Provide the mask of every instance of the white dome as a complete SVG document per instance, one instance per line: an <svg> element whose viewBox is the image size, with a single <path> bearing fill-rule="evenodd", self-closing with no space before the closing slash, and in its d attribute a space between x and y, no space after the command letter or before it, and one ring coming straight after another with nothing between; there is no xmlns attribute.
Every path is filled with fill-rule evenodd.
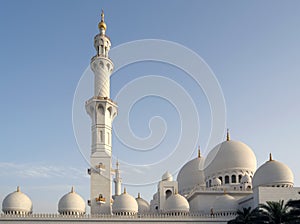
<svg viewBox="0 0 300 224"><path fill-rule="evenodd" d="M126 193L126 189L124 189L124 193L123 193L115 198L115 199L112 206L112 211L114 214L121 215L133 215L137 213L138 211L138 204L134 197L133 198L130 194Z"/></svg>
<svg viewBox="0 0 300 224"><path fill-rule="evenodd" d="M203 169L204 165L204 158L200 157L194 158L196 159L191 160L184 165L179 172L177 176L178 188L180 194L183 194L188 192L192 190L195 186L199 185L201 186L205 186L205 178Z"/></svg>
<svg viewBox="0 0 300 224"><path fill-rule="evenodd" d="M136 199L138 206L138 213L141 214L149 213L150 209L150 206L148 202L139 196L141 195L139 193L138 196Z"/></svg>
<svg viewBox="0 0 300 224"><path fill-rule="evenodd" d="M20 191L19 187L18 186L17 191L13 192L6 196L2 203L2 211L6 214L31 214L32 212L32 202L30 198L25 194Z"/></svg>
<svg viewBox="0 0 300 224"><path fill-rule="evenodd" d="M278 161L272 160L272 158L269 158L271 159L258 168L253 177L252 184L253 182L253 187L263 186L278 187L276 186L283 187L289 187L293 186L294 182L294 176L290 168L286 165Z"/></svg>
<svg viewBox="0 0 300 224"><path fill-rule="evenodd" d="M215 201L213 205L213 211L216 212L225 212L236 211L238 208L238 204L235 198L227 194L225 194L223 195L218 197Z"/></svg>
<svg viewBox="0 0 300 224"><path fill-rule="evenodd" d="M241 142L229 140L221 143L211 150L208 155L205 161L205 170L204 170L206 178L212 177L220 173L224 173L237 170L241 170L244 172L248 171L254 173L256 168L256 158L253 152L250 147L245 144Z"/></svg>
<svg viewBox="0 0 300 224"><path fill-rule="evenodd" d="M167 172L164 173L162 177L162 181L173 181L173 177L172 174L167 171Z"/></svg>
<svg viewBox="0 0 300 224"><path fill-rule="evenodd" d="M246 174L241 178L241 182L242 184L247 183L252 183L252 181L251 177L247 174Z"/></svg>
<svg viewBox="0 0 300 224"><path fill-rule="evenodd" d="M172 195L166 200L165 205L165 212L168 213L172 212L187 213L189 212L189 204L186 198L182 196L179 194L175 194L173 195Z"/></svg>
<svg viewBox="0 0 300 224"><path fill-rule="evenodd" d="M69 215L78 214L85 214L86 210L86 207L85 202L81 196L76 193L75 192L73 186L70 192L66 194L59 200L58 207L58 212L61 214Z"/></svg>
<svg viewBox="0 0 300 224"><path fill-rule="evenodd" d="M214 178L212 182L212 186L215 186L213 187L217 186L221 186L222 185L222 181L218 178Z"/></svg>

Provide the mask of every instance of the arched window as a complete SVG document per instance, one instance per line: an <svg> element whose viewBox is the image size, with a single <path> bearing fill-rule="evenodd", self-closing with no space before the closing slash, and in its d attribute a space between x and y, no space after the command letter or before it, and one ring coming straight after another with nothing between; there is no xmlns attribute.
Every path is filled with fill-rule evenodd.
<svg viewBox="0 0 300 224"><path fill-rule="evenodd" d="M212 185L212 182L210 178L209 183L209 187L213 186Z"/></svg>
<svg viewBox="0 0 300 224"><path fill-rule="evenodd" d="M167 190L165 193L166 195L166 199L167 199L172 195L172 191L171 190Z"/></svg>
<svg viewBox="0 0 300 224"><path fill-rule="evenodd" d="M231 178L231 183L236 183L236 175L232 175Z"/></svg>
<svg viewBox="0 0 300 224"><path fill-rule="evenodd" d="M227 174L225 177L225 184L229 184L229 176Z"/></svg>
<svg viewBox="0 0 300 224"><path fill-rule="evenodd" d="M220 179L223 184L223 180L222 176L217 177Z"/></svg>
<svg viewBox="0 0 300 224"><path fill-rule="evenodd" d="M241 173L238 177L239 179L239 184L241 181L242 177Z"/></svg>

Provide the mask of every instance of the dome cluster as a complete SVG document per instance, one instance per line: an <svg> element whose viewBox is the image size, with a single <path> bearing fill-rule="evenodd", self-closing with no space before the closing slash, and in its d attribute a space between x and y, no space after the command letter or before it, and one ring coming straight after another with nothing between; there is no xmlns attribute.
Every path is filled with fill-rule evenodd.
<svg viewBox="0 0 300 224"><path fill-rule="evenodd" d="M167 171L162 175L161 180L158 184L158 191L154 194L153 199L150 204L138 194L137 199L126 192L126 187L121 195L115 195L114 199L111 203L112 213L117 216L132 216L153 213L160 213L172 216L178 216L187 215L190 211L195 212L202 211L206 212L209 207L211 213L220 215L229 214L234 215L238 208L238 202L241 194L247 195L251 193L253 188L264 187L293 187L294 181L294 177L290 168L281 162L272 159L271 153L269 160L262 165L256 170L256 158L251 148L242 142L234 141L228 139L215 147L209 153L206 159L200 155L200 150L198 153L198 157L191 160L184 165L178 173L177 180L173 180L172 174ZM27 195L20 191L19 186L17 190L7 195L2 202L2 210L4 214L11 215L28 215L32 214L32 201ZM58 211L60 215L84 215L86 212L86 205L84 200L72 187L71 191L61 197L58 203ZM195 198L195 191L199 194L199 201L195 202L191 202L191 197ZM205 195L206 190L209 196Z"/></svg>

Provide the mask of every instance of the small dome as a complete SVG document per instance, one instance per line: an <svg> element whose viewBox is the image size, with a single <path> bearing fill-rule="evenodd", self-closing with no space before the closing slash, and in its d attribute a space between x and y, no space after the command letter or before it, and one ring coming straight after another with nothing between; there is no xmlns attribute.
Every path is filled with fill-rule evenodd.
<svg viewBox="0 0 300 224"><path fill-rule="evenodd" d="M241 179L241 184L250 183L252 183L252 181L251 177L247 174L245 174Z"/></svg>
<svg viewBox="0 0 300 224"><path fill-rule="evenodd" d="M222 185L222 181L218 178L214 178L212 182L212 186L216 187L217 186L221 186Z"/></svg>
<svg viewBox="0 0 300 224"><path fill-rule="evenodd" d="M173 181L173 177L172 174L167 171L167 172L164 173L162 177L162 181Z"/></svg>
<svg viewBox="0 0 300 224"><path fill-rule="evenodd" d="M254 173L256 168L256 158L253 152L250 147L243 143L236 141L228 140L221 143L211 150L208 155L205 161L205 178L212 177L218 173L222 173L239 170L246 171Z"/></svg>
<svg viewBox="0 0 300 224"><path fill-rule="evenodd" d="M166 200L165 205L165 212L168 213L172 212L173 213L188 213L190 208L187 199L179 194L176 194L172 195Z"/></svg>
<svg viewBox="0 0 300 224"><path fill-rule="evenodd" d="M124 189L124 193L123 193L115 198L115 199L112 206L112 212L117 215L133 215L137 213L138 211L138 204L135 198L126 192L126 189Z"/></svg>
<svg viewBox="0 0 300 224"><path fill-rule="evenodd" d="M191 160L184 165L179 172L177 176L178 187L179 191L180 194L184 194L192 190L195 186L199 185L200 186L205 186L205 178L203 169L204 165L204 158L200 156L196 158Z"/></svg>
<svg viewBox="0 0 300 224"><path fill-rule="evenodd" d="M85 202L82 197L75 192L73 186L70 192L66 194L59 200L58 207L58 211L60 214L67 215L72 215L85 214L86 210L86 207Z"/></svg>
<svg viewBox="0 0 300 224"><path fill-rule="evenodd" d="M25 194L21 192L19 187L16 188L18 189L14 192L13 192L6 196L2 203L2 211L6 214L31 214L32 212L32 202L30 198Z"/></svg>
<svg viewBox="0 0 300 224"><path fill-rule="evenodd" d="M138 213L141 214L149 213L150 209L150 206L148 202L142 198L140 197L140 193L139 193L137 198L136 199L138 206Z"/></svg>
<svg viewBox="0 0 300 224"><path fill-rule="evenodd" d="M218 212L229 212L236 211L238 208L238 204L235 198L227 194L224 194L224 195L217 197L217 198L213 204L213 211L217 213Z"/></svg>
<svg viewBox="0 0 300 224"><path fill-rule="evenodd" d="M294 183L294 176L290 168L286 165L278 161L272 159L270 154L270 160L268 161L258 168L253 177L252 184L253 182L253 188L260 186L279 187L292 187Z"/></svg>

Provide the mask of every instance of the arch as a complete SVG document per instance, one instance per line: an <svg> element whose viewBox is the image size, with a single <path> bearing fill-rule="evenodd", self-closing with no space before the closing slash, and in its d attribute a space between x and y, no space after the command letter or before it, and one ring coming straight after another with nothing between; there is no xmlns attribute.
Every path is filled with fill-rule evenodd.
<svg viewBox="0 0 300 224"><path fill-rule="evenodd" d="M225 184L229 184L229 176L227 174L225 177Z"/></svg>
<svg viewBox="0 0 300 224"><path fill-rule="evenodd" d="M239 174L238 177L238 182L240 183L242 178L242 174Z"/></svg>
<svg viewBox="0 0 300 224"><path fill-rule="evenodd" d="M102 104L99 104L98 107L99 112L103 115L104 115L104 108Z"/></svg>
<svg viewBox="0 0 300 224"><path fill-rule="evenodd" d="M220 179L223 184L223 180L222 176L217 177Z"/></svg>
<svg viewBox="0 0 300 224"><path fill-rule="evenodd" d="M237 179L236 181L236 175L234 173L231 177L231 183L236 183Z"/></svg>
<svg viewBox="0 0 300 224"><path fill-rule="evenodd" d="M112 114L112 107L111 106L106 109L109 111L109 116L113 115Z"/></svg>
<svg viewBox="0 0 300 224"><path fill-rule="evenodd" d="M172 192L169 188L167 191L166 189L165 196L166 194L166 199L168 199L172 194Z"/></svg>

